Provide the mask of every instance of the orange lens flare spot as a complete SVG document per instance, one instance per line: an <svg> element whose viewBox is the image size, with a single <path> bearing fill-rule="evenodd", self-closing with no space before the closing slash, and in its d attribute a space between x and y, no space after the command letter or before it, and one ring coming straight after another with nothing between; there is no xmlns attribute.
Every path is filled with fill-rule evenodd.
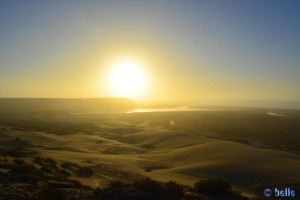
<svg viewBox="0 0 300 200"><path fill-rule="evenodd" d="M169 121L169 125L174 126L176 124L175 121L176 120L170 119Z"/></svg>

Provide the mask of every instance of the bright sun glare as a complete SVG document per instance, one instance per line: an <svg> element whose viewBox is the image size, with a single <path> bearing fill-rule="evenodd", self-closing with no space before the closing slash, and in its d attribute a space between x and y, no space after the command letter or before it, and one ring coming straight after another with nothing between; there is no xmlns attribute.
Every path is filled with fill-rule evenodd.
<svg viewBox="0 0 300 200"><path fill-rule="evenodd" d="M110 85L110 89L114 96L119 96L132 98L136 98L141 95L141 93L145 86L145 76L142 69L141 65L136 62L137 61L127 59L126 60L122 60L114 64L113 68L110 73L109 80Z"/></svg>

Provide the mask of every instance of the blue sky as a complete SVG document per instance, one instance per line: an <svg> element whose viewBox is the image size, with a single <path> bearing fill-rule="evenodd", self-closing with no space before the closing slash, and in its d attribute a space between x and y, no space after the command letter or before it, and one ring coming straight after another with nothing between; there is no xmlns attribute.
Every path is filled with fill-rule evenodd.
<svg viewBox="0 0 300 200"><path fill-rule="evenodd" d="M145 61L152 80L149 91L149 99L158 100L178 99L179 101L190 100L196 101L211 100L300 100L300 80L300 2L296 0L249 1L241 0L218 1L168 0L158 1L135 0L121 1L0 1L0 97L99 97L108 95L101 81L107 68L103 62L125 54L129 54Z"/></svg>

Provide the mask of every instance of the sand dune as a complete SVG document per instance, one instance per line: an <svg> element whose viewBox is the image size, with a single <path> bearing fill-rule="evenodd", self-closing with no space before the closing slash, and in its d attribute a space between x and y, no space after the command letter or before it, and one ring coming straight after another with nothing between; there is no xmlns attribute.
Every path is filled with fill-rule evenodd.
<svg viewBox="0 0 300 200"><path fill-rule="evenodd" d="M232 142L214 142L186 147L174 150L170 153L166 153L157 159L164 161L172 162L175 167L169 170L174 172L186 174L199 177L222 177L237 185L250 186L257 183L270 185L275 183L290 182L297 182L300 175L298 170L300 167L300 157L292 154L269 150L255 148L245 145Z"/></svg>
<svg viewBox="0 0 300 200"><path fill-rule="evenodd" d="M55 158L59 165L65 162L70 162L93 169L94 173L89 178L77 177L71 170L73 178L93 187L105 186L112 179L129 181L139 177L146 176L163 181L175 180L180 183L191 185L197 180L203 178L221 178L230 182L235 187L246 191L255 186L262 185L285 184L299 183L300 171L300 156L292 153L263 148L259 148L249 145L231 141L226 141L221 138L210 138L205 134L194 134L190 132L169 130L160 126L152 125L146 123L138 124L110 117L105 120L100 120L104 116L77 116L73 118L69 115L65 117L55 118L57 124L67 124L70 119L75 124L88 121L92 124L83 131L76 131L61 135L56 131L54 135L47 127L38 131L15 130L14 127L9 128L3 126L1 130L1 148L20 147L34 153L25 155L24 159L30 161L36 156ZM38 120L35 115L34 121Z"/></svg>
<svg viewBox="0 0 300 200"><path fill-rule="evenodd" d="M57 158L57 159L75 162L89 161L96 166L95 160L104 159L109 163L119 163L121 166L125 164L133 170L150 176L155 173L158 178L161 173L161 178L165 176L172 180L172 175L180 177L189 176L200 178L222 177L238 186L252 186L258 183L263 184L269 184L287 182L296 182L300 174L299 170L300 166L300 156L273 150L255 148L248 145L232 142L192 135L161 129L146 131L129 134L125 134L117 140L109 139L95 135L79 135L57 136L41 132L31 132L30 134L22 131L10 131L5 133L11 137L20 138L31 142L32 149L37 150L41 154ZM144 169L151 169L152 172L144 173Z"/></svg>

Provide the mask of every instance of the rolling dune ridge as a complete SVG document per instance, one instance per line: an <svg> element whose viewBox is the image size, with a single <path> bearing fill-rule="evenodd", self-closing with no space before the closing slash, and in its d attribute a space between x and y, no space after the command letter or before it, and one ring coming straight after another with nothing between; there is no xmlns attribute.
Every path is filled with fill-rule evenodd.
<svg viewBox="0 0 300 200"><path fill-rule="evenodd" d="M256 188L274 185L294 185L299 183L300 156L291 152L272 148L267 140L265 144L260 140L249 137L245 140L233 140L230 136L210 131L205 128L192 131L185 130L182 126L170 126L167 119L172 115L181 116L188 120L187 115L200 116L202 120L206 115L211 121L211 113L207 111L198 114L193 112L165 113L143 113L141 118L140 113L121 114L90 114L76 115L72 114L56 115L28 115L25 119L21 116L14 118L2 115L1 132L1 157L11 160L15 157L20 157L28 162L33 162L34 158L38 157L55 159L58 166L64 163L75 163L79 166L89 168L94 172L90 175L78 175L78 167L68 169L72 178L92 187L104 187L112 180L130 181L142 177L148 177L165 182L173 180L183 184L192 186L197 180L205 178L220 178L228 181L237 189L255 194L261 192ZM9 154L10 149L16 150L21 155ZM250 119L253 124L253 113L250 112ZM261 147L251 144L259 141ZM160 116L165 116L165 118L153 117L153 115ZM236 123L240 120L232 116ZM244 113L244 118L248 115ZM226 119L223 123L227 124Z"/></svg>

